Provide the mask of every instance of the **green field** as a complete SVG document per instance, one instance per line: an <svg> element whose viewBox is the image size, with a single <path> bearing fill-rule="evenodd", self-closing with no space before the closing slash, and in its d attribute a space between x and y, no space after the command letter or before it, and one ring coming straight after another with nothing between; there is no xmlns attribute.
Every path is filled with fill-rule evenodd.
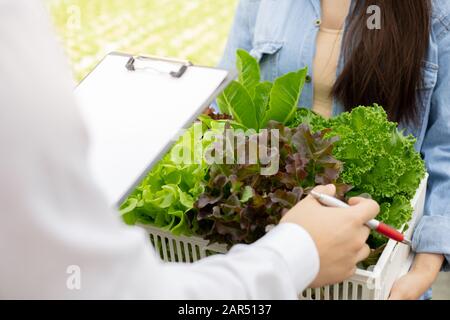
<svg viewBox="0 0 450 320"><path fill-rule="evenodd" d="M91 70L104 55L112 51L121 51L134 54L155 55L188 59L195 63L206 65L215 65L220 59L232 21L238 0L59 0L45 0L71 63L75 79L80 80Z"/></svg>

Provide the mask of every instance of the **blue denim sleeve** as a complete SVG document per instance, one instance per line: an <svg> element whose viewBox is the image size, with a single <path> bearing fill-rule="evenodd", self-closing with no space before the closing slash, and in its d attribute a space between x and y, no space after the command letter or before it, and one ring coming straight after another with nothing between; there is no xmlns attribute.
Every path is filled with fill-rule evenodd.
<svg viewBox="0 0 450 320"><path fill-rule="evenodd" d="M235 68L236 58L236 53L237 49L243 49L249 52L252 48L252 44L255 22L260 2L259 0L240 0L237 9L233 25L228 40L223 56L219 65L219 67L230 70Z"/></svg>
<svg viewBox="0 0 450 320"><path fill-rule="evenodd" d="M259 6L260 0L240 0L235 15L233 25L231 29L224 53L218 67L227 70L232 70L236 68L236 51L239 49L243 49L247 51L251 51L252 45L255 21ZM214 101L211 106L215 111L219 111L216 100Z"/></svg>
<svg viewBox="0 0 450 320"><path fill-rule="evenodd" d="M450 271L450 149L450 30L450 19L449 24L437 35L438 45L439 67L437 83L433 93L428 125L422 148L430 177L428 188L424 214L415 231L413 239L413 249L418 253L430 253L443 254L446 258L443 268L444 271Z"/></svg>

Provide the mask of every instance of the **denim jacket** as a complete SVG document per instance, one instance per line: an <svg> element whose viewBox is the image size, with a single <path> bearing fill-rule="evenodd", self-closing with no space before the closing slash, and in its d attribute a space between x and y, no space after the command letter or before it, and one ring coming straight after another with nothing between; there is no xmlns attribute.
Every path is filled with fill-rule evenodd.
<svg viewBox="0 0 450 320"><path fill-rule="evenodd" d="M429 178L424 216L416 228L413 238L413 249L417 252L445 254L444 270L450 271L450 100L450 0L433 0L432 19L432 27L428 52L423 62L423 80L421 86L417 88L417 93L421 95L420 125L412 126L400 125L408 133L412 133L417 139L416 149L422 154L426 162ZM231 69L235 66L235 53L238 48L247 50L260 61L262 77L266 80L271 80L286 73L297 70L306 66L312 71L317 35L321 22L321 4L319 0L240 0L234 23L220 67ZM312 72L307 80L299 105L311 108L313 100L313 84L311 80ZM335 100L332 108L335 116L345 109ZM337 72L339 75L343 64L341 57Z"/></svg>

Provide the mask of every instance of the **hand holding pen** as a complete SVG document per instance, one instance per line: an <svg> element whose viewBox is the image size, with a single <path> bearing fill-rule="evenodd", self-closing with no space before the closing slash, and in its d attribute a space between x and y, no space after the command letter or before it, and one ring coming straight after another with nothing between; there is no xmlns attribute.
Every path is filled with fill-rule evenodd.
<svg viewBox="0 0 450 320"><path fill-rule="evenodd" d="M379 221L372 219L365 224L371 229L391 239L404 244L411 246L411 241L408 239L400 232L394 228ZM311 196L318 200L322 204L329 207L342 208L349 208L350 206L344 202L343 202L336 198L329 195L319 193L314 190L310 192Z"/></svg>
<svg viewBox="0 0 450 320"><path fill-rule="evenodd" d="M316 279L310 286L314 288L333 283L338 283L352 276L356 270L358 262L365 261L372 251L366 243L371 230L364 225L379 214L379 205L373 200L358 198L352 199L350 208L346 209L330 208L322 205L311 196L307 196L283 216L280 223L296 224L309 234L315 245L319 256L320 264L320 270ZM335 195L337 190L333 184L325 186L317 186L314 190L319 193ZM298 250L304 245L297 242L292 242L292 250Z"/></svg>

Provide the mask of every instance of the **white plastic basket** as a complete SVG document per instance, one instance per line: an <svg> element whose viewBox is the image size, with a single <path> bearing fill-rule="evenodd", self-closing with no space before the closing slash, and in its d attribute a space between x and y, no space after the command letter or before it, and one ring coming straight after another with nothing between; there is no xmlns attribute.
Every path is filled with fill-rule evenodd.
<svg viewBox="0 0 450 320"><path fill-rule="evenodd" d="M316 289L308 289L299 295L299 299L304 300L383 300L388 298L391 289L396 279L408 271L413 261L413 254L410 247L390 240L386 246L376 265L371 268L371 271L359 269L352 277L342 283L323 287ZM216 244L210 245L208 241L198 237L174 236L169 232L147 225L141 225L149 233L151 242L164 261L171 262L194 262L211 254L226 253L227 249L225 245L220 245ZM428 175L421 183L412 202L414 210L413 217L409 223L409 227L405 234L410 238L418 221L419 221L423 214Z"/></svg>

